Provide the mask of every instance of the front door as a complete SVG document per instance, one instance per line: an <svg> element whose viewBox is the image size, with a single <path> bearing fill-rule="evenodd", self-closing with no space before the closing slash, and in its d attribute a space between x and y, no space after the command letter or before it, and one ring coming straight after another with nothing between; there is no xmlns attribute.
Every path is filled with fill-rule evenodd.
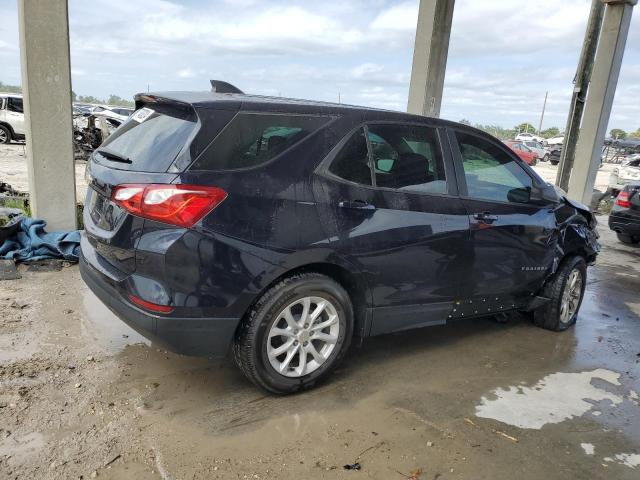
<svg viewBox="0 0 640 480"><path fill-rule="evenodd" d="M469 216L470 227L468 272L461 284L464 308L458 309L457 313L480 314L517 308L524 298L539 290L545 277L553 267L557 231L553 205L543 206L534 204L530 198L531 190L542 181L499 142L476 134L459 131L450 131L450 139L461 181L459 186L462 200Z"/></svg>
<svg viewBox="0 0 640 480"><path fill-rule="evenodd" d="M458 295L459 278L464 269L464 247L467 241L469 224L465 209L457 195L452 164L442 151L439 132L436 128L422 125L402 124L376 124L372 123L354 133L329 165L324 182L329 217L325 223L336 249L363 273L372 292L373 321L371 335L445 322Z"/></svg>

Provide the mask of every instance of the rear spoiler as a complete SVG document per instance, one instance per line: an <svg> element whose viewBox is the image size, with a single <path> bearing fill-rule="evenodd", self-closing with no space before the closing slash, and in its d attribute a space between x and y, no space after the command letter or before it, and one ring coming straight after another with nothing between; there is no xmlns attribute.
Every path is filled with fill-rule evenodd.
<svg viewBox="0 0 640 480"><path fill-rule="evenodd" d="M227 82L219 80L210 80L211 85L212 87L211 91L217 93L226 93L243 94L245 93L233 85Z"/></svg>

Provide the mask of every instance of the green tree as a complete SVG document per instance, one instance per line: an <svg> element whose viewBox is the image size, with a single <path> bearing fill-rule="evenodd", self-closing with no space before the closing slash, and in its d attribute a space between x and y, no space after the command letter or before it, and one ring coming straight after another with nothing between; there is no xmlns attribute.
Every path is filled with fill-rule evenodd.
<svg viewBox="0 0 640 480"><path fill-rule="evenodd" d="M559 128L555 127L551 127L551 128L546 129L541 132L541 136L544 138L550 138L556 136L560 134L560 132Z"/></svg>
<svg viewBox="0 0 640 480"><path fill-rule="evenodd" d="M22 91L21 86L17 86L5 84L4 83L0 81L0 92L11 93L21 93Z"/></svg>
<svg viewBox="0 0 640 480"><path fill-rule="evenodd" d="M624 139L627 137L627 133L624 130L615 128L610 131L610 136L615 139Z"/></svg>
<svg viewBox="0 0 640 480"><path fill-rule="evenodd" d="M117 106L123 106L132 107L134 106L134 102L121 98L121 97L114 94L111 94L107 100L106 104Z"/></svg>
<svg viewBox="0 0 640 480"><path fill-rule="evenodd" d="M536 132L536 128L531 124L526 122L513 127L518 132L525 132L533 134Z"/></svg>
<svg viewBox="0 0 640 480"><path fill-rule="evenodd" d="M640 128L638 128L635 132L629 133L629 135L627 136L634 138L640 138Z"/></svg>

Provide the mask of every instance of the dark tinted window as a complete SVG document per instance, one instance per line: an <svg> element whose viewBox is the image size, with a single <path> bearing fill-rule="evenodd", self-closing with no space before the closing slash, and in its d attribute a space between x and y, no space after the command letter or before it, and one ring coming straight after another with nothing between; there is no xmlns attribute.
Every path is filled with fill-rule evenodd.
<svg viewBox="0 0 640 480"><path fill-rule="evenodd" d="M110 157L99 155L102 149L124 158L128 158L132 163L117 162L118 168L138 171L157 172L165 172L173 162L182 149L189 141L197 125L196 116L192 109L179 107L156 105L141 109L130 117L111 135L107 139L96 152L99 162L110 161Z"/></svg>
<svg viewBox="0 0 640 480"><path fill-rule="evenodd" d="M270 160L312 133L329 121L329 117L275 114L242 113L237 115L216 138L212 144L192 168L196 169L217 170L246 168L259 165Z"/></svg>
<svg viewBox="0 0 640 480"><path fill-rule="evenodd" d="M350 181L365 185L371 185L372 183L368 156L367 143L365 138L364 129L360 129L352 135L335 158L329 168L330 172L337 176Z"/></svg>
<svg viewBox="0 0 640 480"><path fill-rule="evenodd" d="M19 113L24 113L23 106L23 100L22 98L12 97L8 97L8 103L7 110Z"/></svg>
<svg viewBox="0 0 640 480"><path fill-rule="evenodd" d="M409 125L382 125L374 124L369 126L369 140L371 147L375 174L376 186L409 191L446 194L447 190L445 171L435 129L429 127Z"/></svg>
<svg viewBox="0 0 640 480"><path fill-rule="evenodd" d="M462 156L466 182L469 196L474 198L507 202L517 202L524 203L528 202L532 185L532 179L513 158L496 145L478 137L458 133L457 138Z"/></svg>

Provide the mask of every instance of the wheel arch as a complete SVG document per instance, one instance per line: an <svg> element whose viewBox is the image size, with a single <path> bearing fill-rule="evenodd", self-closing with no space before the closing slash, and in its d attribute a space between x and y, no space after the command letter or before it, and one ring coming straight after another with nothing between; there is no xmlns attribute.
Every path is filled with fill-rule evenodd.
<svg viewBox="0 0 640 480"><path fill-rule="evenodd" d="M362 337L368 336L370 330L371 322L370 306L371 304L371 292L365 280L361 274L352 271L344 265L323 261L308 263L291 268L280 274L274 278L265 286L261 290L255 297L254 301L249 305L244 314L241 321L242 322L255 303L271 288L276 284L284 279L297 274L308 273L318 273L327 276L343 287L347 292L352 302L354 313L354 335Z"/></svg>
<svg viewBox="0 0 640 480"><path fill-rule="evenodd" d="M11 139L14 139L16 135L15 132L10 124L4 121L0 121L0 125L7 128L8 129L10 133Z"/></svg>

